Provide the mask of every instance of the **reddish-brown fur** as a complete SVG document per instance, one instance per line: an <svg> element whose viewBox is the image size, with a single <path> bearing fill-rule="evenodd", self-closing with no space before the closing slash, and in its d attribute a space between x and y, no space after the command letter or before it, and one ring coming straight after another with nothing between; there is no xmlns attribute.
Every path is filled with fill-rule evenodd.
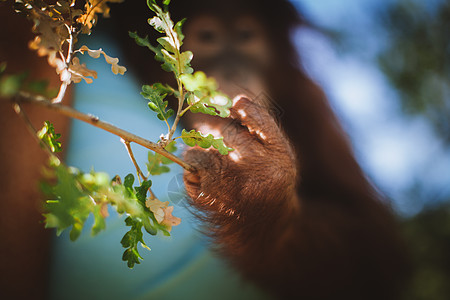
<svg viewBox="0 0 450 300"><path fill-rule="evenodd" d="M237 14L249 14L257 17L264 27L275 52L268 70L260 73L270 98L275 101L281 114L279 127L275 124L274 119L260 104L241 99L233 111L233 120L214 122L214 126L225 127L223 134L228 144L241 152L240 161L233 161L230 156L219 156L215 150L192 149L185 154L186 159L199 167L199 174L186 174L186 187L192 199L192 204L202 212L222 255L247 277L280 298L325 299L397 299L406 268L403 249L392 213L368 181L355 160L346 136L342 131L321 90L298 67L297 55L289 37L289 30L295 26L303 24L287 1L231 1L172 0L171 9L175 18L189 17L186 27L199 14L211 14L224 22L231 22ZM2 210L8 214L2 217L1 235L5 245L1 272L9 280L1 284L2 291L6 296L45 299L45 277L44 272L48 256L48 236L37 221L40 217L40 212L30 198L37 199L38 192L30 187L39 175L40 167L46 156L35 157L36 147L11 148L19 138L23 143L33 145L34 141L26 140L27 134L23 124L5 101L0 110L4 125L12 130L2 130ZM121 43L130 63L144 84L160 80L159 66L148 55L148 50L135 46L127 36L127 30L137 29L143 35L153 32L146 21L150 14L144 1L128 0L114 11L112 21L118 25L113 33ZM15 31L2 31L5 35L0 41L8 41L8 47L0 47L1 58L9 61L9 71L22 70L24 65L33 65L36 73L57 83L59 79L43 58L39 60L26 50L29 28L18 27L19 21L0 4L3 22ZM236 114L237 108L246 111L248 116L256 118L256 122L250 122ZM59 131L65 131L68 126L67 120L60 120ZM41 115L41 112L27 107L29 116ZM13 48L21 42L22 52ZM111 26L105 19L99 25ZM13 65L14 58L22 64L18 66ZM265 141L256 131L264 132ZM201 61L193 63L203 68ZM10 224L19 224L9 229Z"/></svg>
<svg viewBox="0 0 450 300"><path fill-rule="evenodd" d="M319 299L398 299L403 279L407 269L402 243L397 231L395 220L389 208L367 179L355 159L348 141L321 90L299 68L296 52L288 36L294 26L304 24L298 17L289 3L285 1L174 1L170 5L176 19L189 18L185 27L188 32L190 22L198 15L212 15L226 24L239 15L253 15L261 23L271 43L273 56L269 66L258 74L265 85L268 97L275 102L281 114L279 126L262 103L243 99L234 105L231 119L225 120L208 119L201 122L221 130L227 144L239 151L239 159L220 155L213 149L192 148L185 153L185 159L200 170L195 174L185 173L186 188L192 203L202 214L208 224L220 253L248 278L280 298ZM140 67L135 70L145 82L161 79L161 75L155 76L156 65L142 58L146 50L131 46L128 42L123 44L125 53L129 58L128 62ZM137 13L143 12L143 19L147 18L146 8L136 9L130 6L130 14L126 16L126 10L120 10L122 21L139 20ZM142 34L152 33L144 21L135 27ZM216 61L202 62L194 58L193 65L208 68ZM187 126L198 126L194 117ZM238 110L246 111L246 118L239 115ZM221 66L219 61L216 67L220 71ZM264 133L265 139L257 132Z"/></svg>

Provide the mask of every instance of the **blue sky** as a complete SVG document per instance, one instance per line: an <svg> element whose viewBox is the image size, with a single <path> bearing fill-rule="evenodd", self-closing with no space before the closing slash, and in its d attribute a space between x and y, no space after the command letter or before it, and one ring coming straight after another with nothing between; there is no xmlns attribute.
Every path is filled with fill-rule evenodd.
<svg viewBox="0 0 450 300"><path fill-rule="evenodd" d="M291 0L295 5L314 22L320 25L345 30L349 33L357 51L346 53L332 47L326 39L306 30L297 32L294 37L304 60L304 66L307 71L325 90L333 107L338 114L351 138L357 157L366 171L384 193L393 199L396 210L403 215L411 215L420 211L426 202L431 202L435 199L450 194L450 154L424 119L413 117L404 117L400 112L396 93L387 83L383 75L373 62L373 57L383 45L384 41L380 31L372 20L370 13L380 5L384 5L394 0L377 1L373 0ZM416 184L422 186L422 191L426 195L425 199L416 200L421 197L412 197L408 192Z"/></svg>

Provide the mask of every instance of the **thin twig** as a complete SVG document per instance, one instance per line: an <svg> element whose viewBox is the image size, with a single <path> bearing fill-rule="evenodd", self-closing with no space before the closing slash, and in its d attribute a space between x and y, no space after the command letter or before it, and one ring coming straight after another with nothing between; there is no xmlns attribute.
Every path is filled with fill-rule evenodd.
<svg viewBox="0 0 450 300"><path fill-rule="evenodd" d="M74 51L73 50L73 43L74 37L72 31L72 27L66 24L65 25L69 34L68 44L67 57L65 58L61 51L60 53L62 58L66 65L66 69L69 69L69 66L71 62ZM53 99L52 100L53 103L61 103L65 95L67 88L70 83L71 82L63 81L61 84L60 89L57 96Z"/></svg>
<svg viewBox="0 0 450 300"><path fill-rule="evenodd" d="M138 176L139 177L146 182L147 178L143 173L138 164L135 158L129 142L121 138L121 142L124 144L128 154L136 169Z"/></svg>
<svg viewBox="0 0 450 300"><path fill-rule="evenodd" d="M14 111L22 118L25 124L27 129L30 133L32 137L36 140L38 144L43 146L44 149L50 157L55 156L55 155L51 150L48 145L41 140L38 136L36 128L33 125L21 106L20 103L14 103L13 106Z"/></svg>
<svg viewBox="0 0 450 300"><path fill-rule="evenodd" d="M146 181L148 180L147 176L144 175L137 162L134 156L130 143L122 138L121 137L121 142L124 144L129 156L135 167L138 175L138 179L140 176L142 180ZM148 190L150 195L150 199L152 200L156 199L156 197L150 187Z"/></svg>
<svg viewBox="0 0 450 300"><path fill-rule="evenodd" d="M190 108L195 104L192 104L188 105L182 112L181 110L180 117L184 115L189 109L190 111Z"/></svg>
<svg viewBox="0 0 450 300"><path fill-rule="evenodd" d="M179 92L178 103L178 107L175 119L171 129L168 134L167 141L169 144L172 139L172 137L177 127L179 121L181 117L182 107L183 107L184 99L183 86L180 80L177 77L177 81Z"/></svg>
<svg viewBox="0 0 450 300"><path fill-rule="evenodd" d="M87 123L116 135L130 142L134 142L144 147L160 154L178 164L186 170L192 172L196 172L196 169L192 166L188 164L178 157L167 151L159 145L155 143L108 123L101 120L95 116L82 113L70 107L64 105L51 103L49 100L42 97L36 97L27 93L21 92L18 97L12 100L19 102L26 102L36 104L54 111L58 113Z"/></svg>
<svg viewBox="0 0 450 300"><path fill-rule="evenodd" d="M68 48L68 52L66 62L67 65L69 65L72 59L73 51L73 41L74 39L72 31L72 27L65 24L67 29L69 33L69 37L68 42L69 43Z"/></svg>
<svg viewBox="0 0 450 300"><path fill-rule="evenodd" d="M150 200L154 200L157 199L157 198L151 189L151 188L147 189L149 190L150 197L149 195Z"/></svg>
<svg viewBox="0 0 450 300"><path fill-rule="evenodd" d="M164 122L165 122L168 128L169 133L171 131L171 127L167 120L167 119L164 118Z"/></svg>
<svg viewBox="0 0 450 300"><path fill-rule="evenodd" d="M181 117L189 110L190 110L191 107L198 103L199 103L208 96L204 96L195 102L188 105L185 109L180 112L179 116Z"/></svg>
<svg viewBox="0 0 450 300"><path fill-rule="evenodd" d="M52 103L61 103L63 98L64 98L68 85L69 84L65 81L63 82L62 82L57 96L53 99L52 98Z"/></svg>

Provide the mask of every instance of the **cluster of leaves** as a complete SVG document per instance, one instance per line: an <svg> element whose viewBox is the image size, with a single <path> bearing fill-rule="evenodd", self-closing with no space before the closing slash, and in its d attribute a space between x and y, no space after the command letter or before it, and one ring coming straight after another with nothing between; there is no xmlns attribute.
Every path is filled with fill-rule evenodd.
<svg viewBox="0 0 450 300"><path fill-rule="evenodd" d="M139 264L142 258L139 253L137 247L139 243L149 249L143 239L142 227L150 234L155 235L159 232L168 236L172 228L180 223L182 219L172 216L173 206L169 206L169 202L162 202L155 198L146 197L152 183L149 179L141 182L139 186L133 187L135 179L131 173L124 178L123 184L120 177L116 176L110 181L108 174L101 172L84 173L73 167L68 167L61 163L54 155L50 160L49 166L46 170L47 181L41 184L41 189L47 197L45 208L45 218L46 228L55 228L58 236L66 229L71 227L69 238L74 242L80 235L88 217L92 214L94 218L94 223L91 230L92 235L96 235L106 228L105 218L109 215L108 206L114 207L119 214L126 214L125 224L132 227L122 238L121 243L125 249L122 260L127 261L128 267L133 268L135 264ZM61 151L61 145L59 141L60 134L55 133L53 125L46 121L44 127L38 134L42 141L48 145L53 153ZM160 164L169 164L158 154L150 155L148 164L150 173L155 174L166 172ZM173 143L168 146L166 150L175 151Z"/></svg>
<svg viewBox="0 0 450 300"><path fill-rule="evenodd" d="M141 95L145 98L149 100L148 106L152 110L157 113L157 117L161 120L165 121L167 123L169 119L174 113L174 109L167 109L168 101L164 101L165 97L169 94L173 94L176 92L169 87L164 86L161 84L157 83L153 85L143 85Z"/></svg>
<svg viewBox="0 0 450 300"><path fill-rule="evenodd" d="M150 151L148 153L147 171L152 175L159 175L161 174L170 172L170 168L166 165L170 165L174 162L158 153L154 153ZM170 142L165 148L165 150L172 153L176 151L177 149L175 145L175 141Z"/></svg>
<svg viewBox="0 0 450 300"><path fill-rule="evenodd" d="M120 242L124 248L123 259L131 269L142 260L137 248L138 244L148 248L144 241L142 229L154 236L160 231L163 235L170 235L171 227L180 224L180 219L172 215L173 206L156 198L150 189L151 183L139 168L132 155L131 148L127 147L140 178L138 186L134 186L134 175L128 174L123 181L117 176L111 181L106 173L97 172L84 173L75 168L65 166L53 155L46 173L50 183L42 183L42 189L48 198L45 205L45 222L47 228L55 228L58 235L70 227L70 240L76 240L81 233L89 216L93 215L94 221L91 231L94 236L105 228L105 219L108 215L108 207L116 210L121 214L126 214L125 225L131 227ZM232 102L229 98L217 91L217 83L202 72L194 72L191 66L193 54L189 51L181 51L184 37L181 30L184 20L174 24L169 15L168 8L169 0L163 0L163 9L153 0L147 0L148 7L156 14L148 23L165 36L157 39L158 45L153 47L147 37L141 38L135 33L129 33L139 45L147 47L153 52L165 71L172 72L177 82L177 88L159 83L143 86L141 95L149 100L148 106L168 127L168 134L162 135L159 144L161 151L174 152L176 140L173 136L180 118L188 111L222 117L229 117ZM98 14L109 16L108 2L120 2L124 0L87 0L81 2L72 0L61 0L52 5L40 0L16 0L16 10L25 15L34 22L33 31L37 36L30 44L30 48L37 51L40 56L47 56L49 64L54 67L59 75L63 85L85 81L90 84L97 76L96 72L87 68L75 55L87 53L94 58L104 57L114 74L124 74L126 68L118 65L119 59L108 56L102 49L92 50L83 45L75 51L74 46L80 33L89 34L96 23ZM188 146L213 147L224 155L233 150L225 145L222 138L217 138L210 134L206 135L194 130L188 132L183 130L180 137ZM156 175L169 172L172 161L159 153L149 152L147 165L148 175ZM56 133L51 122L46 122L44 126L37 134L52 152L61 151L60 135ZM178 110L168 108L167 96L175 96L178 100ZM21 84L6 93L11 96L22 88ZM0 78L0 91L2 91L2 78ZM0 76L5 68L1 67ZM171 125L171 117L175 117Z"/></svg>
<svg viewBox="0 0 450 300"><path fill-rule="evenodd" d="M115 74L123 74L127 69L118 65L118 59L107 56L101 49L97 50L91 50L84 46L77 50L73 49L79 33L90 34L92 28L97 22L97 14L102 14L106 17L109 16L109 8L106 2L121 2L124 0L85 0L81 6L76 0L60 0L53 4L49 4L42 0L15 0L15 10L24 15L34 23L32 30L36 35L34 39L29 43L29 47L37 52L39 56L46 56L50 65L55 68L56 72L60 75L60 80L67 84L80 82L83 78L88 83L92 82L91 77L96 78L98 73L87 68L85 64L80 64L80 59L73 54L88 52L91 57L98 57L103 54L107 62L111 64Z"/></svg>
<svg viewBox="0 0 450 300"><path fill-rule="evenodd" d="M48 177L54 181L52 184L42 183L41 187L48 199L45 205L45 222L47 228L55 228L58 236L66 229L70 227L70 239L74 241L79 237L89 216L93 214L94 220L91 230L92 235L96 235L106 228L105 218L109 215L108 206L115 208L121 214L126 214L125 224L132 227L122 238L121 243L125 249L122 260L127 261L128 267L133 268L135 264L139 264L141 258L137 247L139 243L148 248L143 239L142 229L154 236L159 232L165 235L170 235L171 225L179 225L180 219L171 215L173 208L168 206L168 202L164 203L156 199L151 202L147 199L147 192L151 185L151 180L143 181L139 186L133 187L135 179L132 174L128 174L124 179L123 183L117 175L112 181L106 173L92 171L88 173L84 173L74 167L65 167L58 159L53 158L46 173Z"/></svg>
<svg viewBox="0 0 450 300"><path fill-rule="evenodd" d="M109 17L110 8L108 7L107 2L120 3L125 0L87 0L84 6L84 12L77 18L77 22L81 23L81 29L82 33L86 34L90 34L93 27L97 24L98 18L98 14L102 14L102 16L106 18ZM76 1L72 1L73 4Z"/></svg>
<svg viewBox="0 0 450 300"><path fill-rule="evenodd" d="M55 153L60 152L62 151L61 142L57 140L61 137L61 134L55 132L54 126L49 121L45 121L43 128L37 133L38 137L50 148L51 152Z"/></svg>
<svg viewBox="0 0 450 300"><path fill-rule="evenodd" d="M151 85L143 85L141 94L149 101L149 108L156 112L159 119L165 121L170 129L165 143L172 142L172 136L179 118L189 110L194 113L203 113L224 118L230 115L229 109L232 105L232 101L225 95L217 91L218 86L214 78L208 78L202 71L194 72L191 66L193 55L190 51L181 51L184 37L182 30L184 19L174 24L166 7L170 1L164 1L164 9L158 6L155 0L147 0L148 7L157 15L147 21L158 31L166 35L157 39L158 45L154 47L147 37L140 37L135 31L128 34L135 40L138 45L149 48L155 55L155 59L162 62L162 69L168 72L172 72L178 84L177 89L158 83ZM213 147L220 150L223 155L232 150L225 145L222 138L214 138L211 134L204 135L194 130L188 133L184 132L181 139L189 146L199 145L203 147ZM169 126L169 119L175 112L171 109L167 109L169 102L164 100L169 94L178 98L178 109L173 126Z"/></svg>
<svg viewBox="0 0 450 300"><path fill-rule="evenodd" d="M229 109L232 104L231 100L223 94L217 91L218 86L214 78L207 78L204 72L198 71L193 74L183 74L180 79L187 91L187 101L190 107L190 111L194 113L203 113L224 118L230 115Z"/></svg>

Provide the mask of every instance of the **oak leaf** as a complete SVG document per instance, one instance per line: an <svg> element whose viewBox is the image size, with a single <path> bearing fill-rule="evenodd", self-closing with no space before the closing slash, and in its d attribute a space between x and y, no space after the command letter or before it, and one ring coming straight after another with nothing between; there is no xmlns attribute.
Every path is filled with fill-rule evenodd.
<svg viewBox="0 0 450 300"><path fill-rule="evenodd" d="M37 35L33 40L29 42L29 48L36 51L39 56L48 56L48 61L49 65L55 68L58 75L60 75L61 81L70 81L70 75L67 71L65 62L57 55L62 49L62 47L66 40L69 36L69 32L64 22L64 18L50 6L41 7L32 3L27 3L27 5L22 7L22 10L33 23L32 32Z"/></svg>
<svg viewBox="0 0 450 300"><path fill-rule="evenodd" d="M127 70L125 67L118 65L119 60L120 59L111 57L104 52L101 48L97 50L92 50L87 47L87 46L83 45L78 51L84 54L85 50L92 58L98 58L102 55L104 56L105 60L108 64L111 64L111 68L112 72L116 75L119 74L123 75L126 71Z"/></svg>
<svg viewBox="0 0 450 300"><path fill-rule="evenodd" d="M87 0L85 6L85 13L81 15L77 18L77 22L82 23L82 33L90 34L93 26L96 25L98 19L97 14L101 14L105 17L109 17L110 9L106 2L120 3L124 0Z"/></svg>
<svg viewBox="0 0 450 300"><path fill-rule="evenodd" d="M154 214L155 218L159 224L166 226L167 231L171 232L172 226L178 226L181 222L181 218L176 217L172 215L174 207L172 206L168 206L169 202L168 201L164 202L160 201L161 200L154 198L156 199L147 199L146 203L146 207Z"/></svg>
<svg viewBox="0 0 450 300"><path fill-rule="evenodd" d="M162 208L164 212L164 218L161 224L166 226L168 231L170 232L172 228L172 226L176 226L180 224L181 222L181 218L176 217L172 215L173 210L174 208L173 206L169 206L169 207Z"/></svg>
<svg viewBox="0 0 450 300"><path fill-rule="evenodd" d="M161 200L154 198L156 199L148 199L145 203L146 207L153 213L158 223L162 223L164 221L165 217L165 213L164 209L168 207L169 202L168 201L164 202L160 201Z"/></svg>
<svg viewBox="0 0 450 300"><path fill-rule="evenodd" d="M58 52L62 50L62 46L65 41L68 38L69 32L62 19L51 17L45 12L49 11L39 9L33 6L29 13L29 18L32 19L34 24L32 28L33 33L37 34L34 40L29 43L30 48L37 51L39 56L43 56L47 55L52 52Z"/></svg>
<svg viewBox="0 0 450 300"><path fill-rule="evenodd" d="M234 149L227 146L225 144L223 141L223 137L216 138L211 134L205 135L200 132L193 129L189 132L184 129L183 128L181 137L184 143L192 148L196 145L206 149L212 147L218 150L220 154L225 155L234 150Z"/></svg>
<svg viewBox="0 0 450 300"><path fill-rule="evenodd" d="M93 70L88 69L85 64L80 64L78 57L74 57L70 66L69 65L69 70L71 74L71 81L78 83L83 79L89 84L93 82L92 78L89 77L97 78L97 72Z"/></svg>

